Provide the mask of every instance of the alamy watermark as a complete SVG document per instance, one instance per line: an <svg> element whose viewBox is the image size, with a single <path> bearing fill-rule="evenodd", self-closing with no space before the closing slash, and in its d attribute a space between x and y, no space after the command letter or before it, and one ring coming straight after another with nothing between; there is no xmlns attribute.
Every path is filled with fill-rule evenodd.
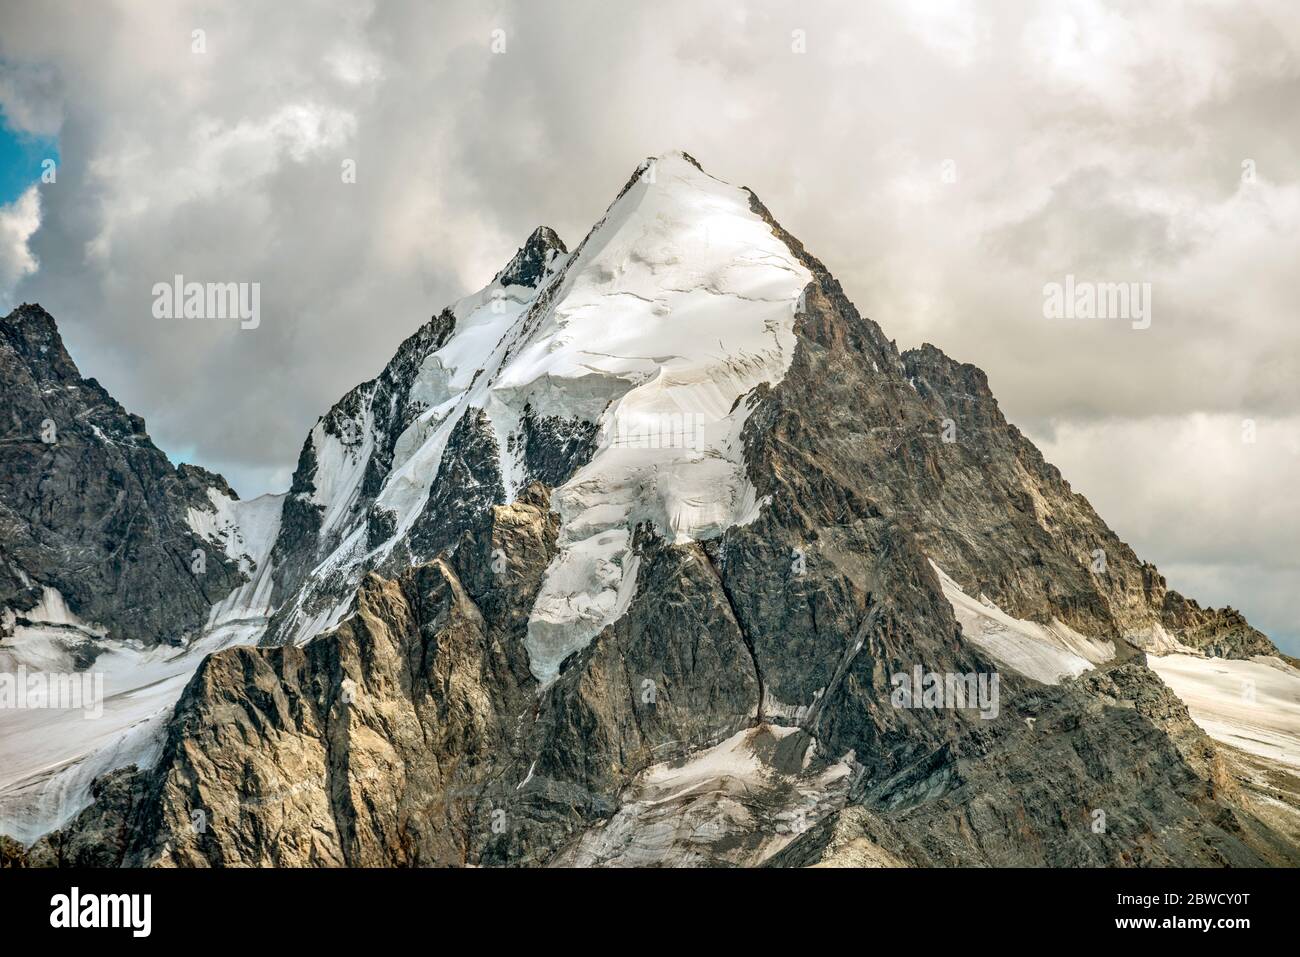
<svg viewBox="0 0 1300 957"><path fill-rule="evenodd" d="M155 283L152 288L153 302L152 313L155 318L166 319L180 318L210 320L239 319L241 329L256 329L260 324L260 282L186 282L183 275L177 274L170 283L164 282Z"/></svg>
<svg viewBox="0 0 1300 957"><path fill-rule="evenodd" d="M617 422L616 434L612 444L612 448L645 449L688 449L700 451L704 449L704 433L705 417L700 413L665 413L653 415L641 415L634 417L620 417Z"/></svg>
<svg viewBox="0 0 1300 957"><path fill-rule="evenodd" d="M102 716L104 676L102 672L63 673L38 671L28 672L26 665L20 665L15 672L0 673L0 709L20 709L83 710L85 719L96 719Z"/></svg>
<svg viewBox="0 0 1300 957"><path fill-rule="evenodd" d="M1114 319L1130 321L1133 329L1142 330L1149 328L1152 320L1152 305L1151 282L1104 282L1076 281L1074 274L1067 274L1064 283L1050 282L1043 286L1043 316L1049 319L1107 320Z"/></svg>
<svg viewBox="0 0 1300 957"><path fill-rule="evenodd" d="M909 672L896 673L891 678L891 703L895 708L916 709L978 710L982 719L995 719L999 713L999 674L982 673L926 672L919 664Z"/></svg>
<svg viewBox="0 0 1300 957"><path fill-rule="evenodd" d="M121 928L131 930L133 938L150 937L152 896L147 893L114 894L104 893L83 893L74 885L67 894L57 894L50 898L51 911L49 922L51 927L57 929L100 928Z"/></svg>

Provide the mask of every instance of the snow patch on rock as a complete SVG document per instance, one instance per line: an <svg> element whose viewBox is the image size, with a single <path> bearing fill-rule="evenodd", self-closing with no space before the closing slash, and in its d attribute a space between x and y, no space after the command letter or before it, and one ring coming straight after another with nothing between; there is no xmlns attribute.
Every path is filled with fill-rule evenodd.
<svg viewBox="0 0 1300 957"><path fill-rule="evenodd" d="M968 595L932 560L931 565L938 576L945 596L952 607L964 637L983 650L1000 665L1033 679L1048 684L1058 684L1063 678L1074 677L1113 657L1116 650L1112 642L1088 638L1056 619L1046 624L1018 619L1005 613L982 594L978 600Z"/></svg>
<svg viewBox="0 0 1300 957"><path fill-rule="evenodd" d="M811 738L788 740L798 728L764 725L735 733L718 744L689 756L684 762L659 763L643 771L630 788L620 809L605 823L586 832L555 861L560 866L754 866L776 854L822 818L843 807L854 773L854 755L851 751L838 762L816 765L815 741ZM788 747L784 760L777 753Z"/></svg>

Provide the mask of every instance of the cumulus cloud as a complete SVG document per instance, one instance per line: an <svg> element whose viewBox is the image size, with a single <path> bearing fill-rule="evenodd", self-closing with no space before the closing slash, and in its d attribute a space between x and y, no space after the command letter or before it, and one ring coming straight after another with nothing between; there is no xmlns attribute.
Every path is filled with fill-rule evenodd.
<svg viewBox="0 0 1300 957"><path fill-rule="evenodd" d="M185 1L160 7L54 2L5 8L0 25L0 103L11 120L60 133L61 170L42 194L43 223L29 245L42 266L18 290L56 314L77 360L147 420L162 447L225 472L244 494L284 485L308 426L344 390L377 371L399 341L430 313L487 281L535 225L546 222L575 244L644 156L683 147L719 177L754 187L778 218L832 269L858 304L905 347L929 341L986 369L1009 417L1038 439L1122 531L1150 499L1104 488L1117 471L1160 464L1138 454L1184 434L1190 449L1210 440L1195 422L1288 421L1300 414L1300 332L1293 320L1300 254L1300 20L1287 0L1227 6L1063 0L1043 2L829 5L756 2L721 5L480 2L358 4L317 0L309 17L275 4ZM1171 485L1149 525L1128 532L1142 555L1166 567L1232 568L1241 594L1189 593L1265 610L1279 582L1296 586L1287 545L1227 502L1262 502L1279 491L1260 471L1246 469L1214 479L1233 495L1195 495ZM152 319L150 288L177 273L199 280L262 282L262 325L255 331ZM1152 283L1153 325L1044 320L1043 286L1065 278ZM1181 465L1209 469L1209 444ZM1062 437L1073 437L1092 453L1072 456ZM1281 457L1271 465L1294 478L1295 461ZM1295 514L1279 526L1295 539Z"/></svg>
<svg viewBox="0 0 1300 957"><path fill-rule="evenodd" d="M37 187L33 185L11 203L0 207L0 309L7 312L14 304L13 291L21 279L35 272L39 266L28 245L30 238L40 226L40 201Z"/></svg>
<svg viewBox="0 0 1300 957"><path fill-rule="evenodd" d="M12 128L43 137L55 136L59 132L63 117L60 75L51 63L20 61L16 63L4 64L0 72L0 108Z"/></svg>

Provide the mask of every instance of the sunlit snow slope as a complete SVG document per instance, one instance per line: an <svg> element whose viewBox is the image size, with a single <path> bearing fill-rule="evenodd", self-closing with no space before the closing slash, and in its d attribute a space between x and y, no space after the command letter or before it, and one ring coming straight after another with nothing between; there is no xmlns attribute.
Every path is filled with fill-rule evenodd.
<svg viewBox="0 0 1300 957"><path fill-rule="evenodd" d="M544 393L553 409L576 409L592 393L609 396L593 460L557 491L555 502L562 519L561 550L549 570L531 617L527 642L533 672L541 681L554 677L561 662L619 615L635 589L631 531L645 521L675 543L713 536L756 515L755 491L745 477L740 431L749 407L739 400L762 382L780 382L793 357L796 302L811 276L749 205L749 193L708 176L679 152L654 161L614 206L578 252L556 297L527 343L502 370L493 387L494 399Z"/></svg>

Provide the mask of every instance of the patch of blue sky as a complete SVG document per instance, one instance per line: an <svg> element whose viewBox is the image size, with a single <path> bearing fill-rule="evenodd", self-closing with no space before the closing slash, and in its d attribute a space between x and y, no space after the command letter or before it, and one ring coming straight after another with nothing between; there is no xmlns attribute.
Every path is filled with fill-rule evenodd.
<svg viewBox="0 0 1300 957"><path fill-rule="evenodd" d="M45 160L53 160L56 171L59 158L57 138L37 136L13 129L4 115L0 112L0 205L7 205L19 196L32 184L40 181L46 168Z"/></svg>

